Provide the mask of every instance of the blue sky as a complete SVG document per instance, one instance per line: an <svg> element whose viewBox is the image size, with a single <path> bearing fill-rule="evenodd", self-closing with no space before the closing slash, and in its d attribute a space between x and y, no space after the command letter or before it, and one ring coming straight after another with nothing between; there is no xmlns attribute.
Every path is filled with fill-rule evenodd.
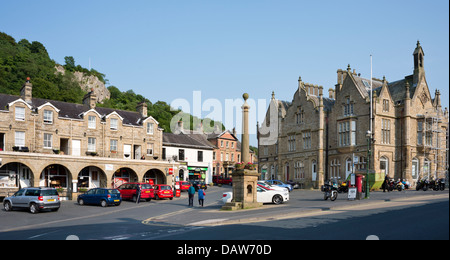
<svg viewBox="0 0 450 260"><path fill-rule="evenodd" d="M0 30L12 36L18 41L25 38L31 41L39 41L45 45L52 59L63 64L65 56L73 56L77 64L88 67L90 58L92 67L105 74L110 83L123 91L131 89L155 102L161 100L169 103L178 98L193 99L193 91L201 91L202 100L213 98L221 100L240 98L243 92L248 92L253 99L270 99L273 90L278 99L291 101L297 87L297 80L300 75L304 82L322 85L326 93L329 88L335 88L337 69L346 69L348 64L364 77L370 78L370 55L373 54L373 76L379 78L386 77L389 82L399 80L413 73L413 52L419 39L424 50L427 80L433 97L436 88L441 90L443 107L448 107L449 69L449 4L447 0L418 1L414 0L341 1L245 0L189 0L101 1L97 0L61 1L48 0L42 1L12 1L0 0Z"/></svg>

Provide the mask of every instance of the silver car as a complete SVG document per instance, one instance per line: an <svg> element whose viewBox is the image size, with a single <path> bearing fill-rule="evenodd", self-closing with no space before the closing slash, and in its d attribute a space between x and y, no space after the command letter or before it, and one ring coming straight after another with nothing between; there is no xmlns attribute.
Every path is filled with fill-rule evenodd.
<svg viewBox="0 0 450 260"><path fill-rule="evenodd" d="M52 188L35 188L31 187L21 189L11 196L4 199L3 204L5 211L10 211L17 208L27 208L33 214L45 209L49 209L53 211L57 211L60 207L60 200L59 195L56 189Z"/></svg>

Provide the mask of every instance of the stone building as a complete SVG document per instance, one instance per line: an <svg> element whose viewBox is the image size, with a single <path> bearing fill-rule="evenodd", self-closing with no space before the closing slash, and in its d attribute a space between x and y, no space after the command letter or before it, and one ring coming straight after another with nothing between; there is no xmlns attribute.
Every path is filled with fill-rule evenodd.
<svg viewBox="0 0 450 260"><path fill-rule="evenodd" d="M173 178L168 178L169 170L174 164L161 160L163 131L153 117L147 115L147 107L145 103L138 104L136 112L124 111L100 107L96 107L97 96L92 91L84 97L83 104L75 104L32 97L32 85L28 78L21 91L21 96L0 94L0 196L23 187L49 186L58 188L69 198L80 189L86 189L96 187L116 187L125 182L154 180L155 183L171 183Z"/></svg>
<svg viewBox="0 0 450 260"><path fill-rule="evenodd" d="M199 141L189 135L181 133L177 134L169 133L163 133L163 146L162 159L174 162L174 161L179 162L180 166L178 170L180 181L193 181L198 180L203 181L206 183L212 183L212 176L213 154L214 147L211 144Z"/></svg>
<svg viewBox="0 0 450 260"><path fill-rule="evenodd" d="M389 83L385 78L372 80L364 78L349 66L346 70L337 70L337 84L328 90L328 97L324 97L323 86L305 83L299 78L298 87L291 102L276 100L273 93L265 121L258 127L259 159L262 178L269 179L293 180L301 183L304 188L318 188L326 180L334 178L346 179L351 172L366 172L369 163L369 169L383 176L387 175L396 179L407 179L414 185L421 176L445 178L448 174L448 109L442 109L439 89L432 98L425 76L424 51L418 41L413 54L414 69L413 74ZM372 103L369 97L372 83Z"/></svg>

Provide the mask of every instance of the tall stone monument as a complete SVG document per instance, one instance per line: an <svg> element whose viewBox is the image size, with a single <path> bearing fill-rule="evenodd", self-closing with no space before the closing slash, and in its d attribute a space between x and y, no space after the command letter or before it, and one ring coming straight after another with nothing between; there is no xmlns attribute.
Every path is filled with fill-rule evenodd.
<svg viewBox="0 0 450 260"><path fill-rule="evenodd" d="M244 167L243 169L237 169L232 173L233 183L233 198L231 203L226 203L221 209L228 210L245 209L261 207L262 203L257 203L257 182L260 175L251 165L247 165L250 163L249 144L248 115L250 107L247 102L249 96L246 92L243 96L244 100L244 103L242 107L243 112L243 116L241 148L241 156Z"/></svg>

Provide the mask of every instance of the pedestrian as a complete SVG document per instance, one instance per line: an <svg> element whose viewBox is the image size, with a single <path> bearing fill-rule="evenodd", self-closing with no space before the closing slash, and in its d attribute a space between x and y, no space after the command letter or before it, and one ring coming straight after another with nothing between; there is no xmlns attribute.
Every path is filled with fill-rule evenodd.
<svg viewBox="0 0 450 260"><path fill-rule="evenodd" d="M386 188L387 189L389 193L389 176L387 175L385 175L385 177L384 181L382 185L383 192L385 192Z"/></svg>
<svg viewBox="0 0 450 260"><path fill-rule="evenodd" d="M194 196L195 194L195 189L193 185L192 184L191 182L189 189L188 190L189 202L189 206L192 206L193 207Z"/></svg>
<svg viewBox="0 0 450 260"><path fill-rule="evenodd" d="M136 187L136 204L139 204L141 196L141 189L139 184L137 184Z"/></svg>
<svg viewBox="0 0 450 260"><path fill-rule="evenodd" d="M204 201L206 193L205 192L201 186L200 187L198 191L198 196L199 204L202 208L204 205Z"/></svg>

